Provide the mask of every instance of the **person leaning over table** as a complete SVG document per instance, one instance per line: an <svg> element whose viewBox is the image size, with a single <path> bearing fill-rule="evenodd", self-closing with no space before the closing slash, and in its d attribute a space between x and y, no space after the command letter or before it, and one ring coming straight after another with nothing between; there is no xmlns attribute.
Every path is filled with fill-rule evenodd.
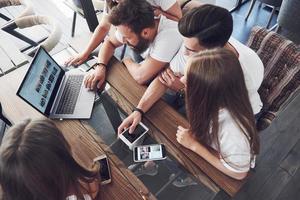
<svg viewBox="0 0 300 200"><path fill-rule="evenodd" d="M256 53L252 50L231 37L233 26L232 17L228 10L214 5L204 5L192 9L185 14L180 20L178 24L179 31L183 37L183 43L179 51L170 63L170 67L164 71L151 82L135 109L122 123L118 128L118 132L121 133L124 129L129 128L129 133L133 132L137 124L141 121L142 115L150 109L154 103L160 99L168 89L170 89L182 94L185 85L180 82L179 78L184 75L184 71L188 58L195 54L204 50L219 47L223 47L233 52L234 54L239 60L245 78L246 86L254 115L259 114L262 104L258 91L263 79L264 67L262 62Z"/></svg>
<svg viewBox="0 0 300 200"><path fill-rule="evenodd" d="M144 61L140 63L136 63L131 59L124 59L123 62L131 75L139 84L143 84L156 75L172 59L180 47L182 39L177 28L177 22L168 19L162 16L158 19L154 19L154 13L151 5L147 1L133 0L124 0L112 9L109 17L110 21L116 28L115 34L108 37L103 44L100 50L98 58L99 63L93 72L88 75L85 80L85 86L91 89L100 88L105 80L106 69L106 65L113 55L115 49L123 44L126 44L143 57Z"/></svg>
<svg viewBox="0 0 300 200"><path fill-rule="evenodd" d="M65 65L79 65L83 63L88 57L96 47L98 47L110 30L111 24L109 20L109 14L112 8L120 2L116 0L105 0L104 10L103 15L99 24L95 30L92 37L84 51L68 59L68 60ZM182 16L181 8L176 0L147 0L152 6L154 10L154 14L157 18L158 17L162 15L172 20L178 21Z"/></svg>
<svg viewBox="0 0 300 200"><path fill-rule="evenodd" d="M100 176L99 173L99 165L94 165L92 171L87 170L77 163L71 154L71 148L62 134L51 120L25 120L9 129L3 139L0 149L0 182L2 190L3 200L75 200L79 199L86 200L98 199L99 195Z"/></svg>
<svg viewBox="0 0 300 200"><path fill-rule="evenodd" d="M180 144L194 152L206 160L223 173L233 178L240 180L246 177L249 170L255 166L255 157L259 152L259 139L255 125L255 121L246 86L242 69L239 61L233 52L224 48L219 48L210 50L203 51L192 56L187 63L185 75L181 80L185 86L186 102L187 114L190 127L183 127L179 126L176 135L177 140Z"/></svg>

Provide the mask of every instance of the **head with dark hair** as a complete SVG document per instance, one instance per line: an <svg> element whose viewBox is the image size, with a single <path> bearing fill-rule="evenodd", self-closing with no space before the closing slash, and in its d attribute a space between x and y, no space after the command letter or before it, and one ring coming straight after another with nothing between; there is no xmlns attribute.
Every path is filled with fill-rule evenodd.
<svg viewBox="0 0 300 200"><path fill-rule="evenodd" d="M243 72L238 59L231 51L224 48L220 48L218 49L205 50L196 54L189 59L187 64L186 75L183 81L186 85L186 101L187 113L192 132L201 143L208 147L212 144L216 144L220 154L221 153L218 134L219 130L219 111L222 109L227 109L240 128L242 132L246 135L249 140L252 154L257 154L259 151L259 140L255 125L254 117L244 79Z"/></svg>
<svg viewBox="0 0 300 200"><path fill-rule="evenodd" d="M85 190L80 183L90 183L94 181L98 178L98 165L93 172L89 171L78 164L71 155L70 147L61 133L51 120L27 120L12 127L7 133L3 140L0 150L0 182L3 192L4 200L65 200L71 189L79 198L83 198L82 190Z"/></svg>
<svg viewBox="0 0 300 200"><path fill-rule="evenodd" d="M199 7L194 8L187 12L180 20L178 25L179 31L184 37L184 44L186 47L187 53L185 54L190 55L187 51L194 52L198 52L204 49L207 49L219 47L224 47L228 41L232 33L233 27L233 22L232 17L229 11L221 7L216 6L207 4Z"/></svg>
<svg viewBox="0 0 300 200"><path fill-rule="evenodd" d="M139 53L141 53L148 48L151 41L149 37L150 32L149 31L155 27L154 11L150 3L145 0L122 0L112 9L109 17L109 21L115 26L122 36L124 43L126 43Z"/></svg>

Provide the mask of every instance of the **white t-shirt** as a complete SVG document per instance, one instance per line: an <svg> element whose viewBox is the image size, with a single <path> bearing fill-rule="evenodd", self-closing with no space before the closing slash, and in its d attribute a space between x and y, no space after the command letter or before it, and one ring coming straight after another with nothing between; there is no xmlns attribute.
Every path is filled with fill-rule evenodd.
<svg viewBox="0 0 300 200"><path fill-rule="evenodd" d="M157 7L163 10L163 11L167 11L172 6L176 3L176 0L145 0L148 2L154 7ZM107 0L106 2L105 0L104 11L103 9L104 14L108 14Z"/></svg>
<svg viewBox="0 0 300 200"><path fill-rule="evenodd" d="M162 62L166 62L169 63L177 52L180 47L182 43L182 38L178 30L177 25L178 23L172 20L167 19L165 16L161 16L159 20L159 23L157 33L154 40L153 41L149 46L149 47L145 52L140 55L145 59L150 56L152 58ZM123 43L123 37L121 33L117 30L115 33L116 38L119 42Z"/></svg>
<svg viewBox="0 0 300 200"><path fill-rule="evenodd" d="M220 152L222 156L220 159L223 165L228 169L237 173L248 172L250 168L254 168L255 164L255 156L252 156L250 152L250 145L246 135L243 133L236 123L227 109L221 109L219 112L219 130L218 137L220 144ZM212 147L217 150L216 144L211 144Z"/></svg>
<svg viewBox="0 0 300 200"><path fill-rule="evenodd" d="M253 50L239 42L235 39L232 36L229 40L229 42L236 50L239 54L239 59L244 75L246 85L250 101L254 114L259 113L263 105L259 95L258 90L262 82L264 73L264 67L262 62L258 56ZM184 71L186 63L188 57L183 55L184 48L183 44L178 53L174 57L170 63L170 67L175 74L184 75Z"/></svg>
<svg viewBox="0 0 300 200"><path fill-rule="evenodd" d="M67 197L66 200L78 200L77 196L75 195L71 195ZM85 194L83 195L84 199L85 200L91 200L93 199L89 196L91 195Z"/></svg>

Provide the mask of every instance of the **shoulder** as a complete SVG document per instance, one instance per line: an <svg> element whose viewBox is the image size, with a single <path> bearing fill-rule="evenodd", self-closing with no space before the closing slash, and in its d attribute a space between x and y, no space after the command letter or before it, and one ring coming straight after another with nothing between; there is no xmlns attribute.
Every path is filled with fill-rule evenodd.
<svg viewBox="0 0 300 200"><path fill-rule="evenodd" d="M159 7L163 10L165 11L169 9L170 7L176 3L176 0L147 0L152 6Z"/></svg>
<svg viewBox="0 0 300 200"><path fill-rule="evenodd" d="M66 200L79 200L76 195L71 195L67 197L66 196ZM83 195L84 199L85 200L91 200L93 199L89 196L91 195L85 194Z"/></svg>

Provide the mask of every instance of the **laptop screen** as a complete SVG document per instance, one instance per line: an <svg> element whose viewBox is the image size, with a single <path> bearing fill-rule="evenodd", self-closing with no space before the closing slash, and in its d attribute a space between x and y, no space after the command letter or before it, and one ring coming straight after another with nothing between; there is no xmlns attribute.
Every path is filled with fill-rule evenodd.
<svg viewBox="0 0 300 200"><path fill-rule="evenodd" d="M49 54L41 47L40 47L35 56L19 89L17 93L18 95L42 113L47 114L49 113L56 94L58 89L60 80L64 73L63 69L59 66Z"/></svg>

